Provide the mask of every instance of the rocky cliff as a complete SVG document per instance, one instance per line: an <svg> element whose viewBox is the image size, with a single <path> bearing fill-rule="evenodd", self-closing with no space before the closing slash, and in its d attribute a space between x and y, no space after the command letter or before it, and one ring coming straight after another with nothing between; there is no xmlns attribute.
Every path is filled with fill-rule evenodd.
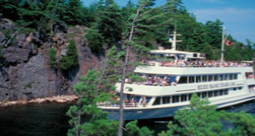
<svg viewBox="0 0 255 136"><path fill-rule="evenodd" d="M96 65L99 60L99 58L92 54L90 49L87 44L85 37L86 27L77 26L67 29L63 31L59 31L50 37L43 37L40 33L36 32L32 32L27 34L21 32L17 33L11 42L7 46L3 47L8 39L8 35L4 32L8 31L17 30L14 24L10 21L6 21L0 24L0 45L2 45L2 49L0 50L2 55L2 60L0 60L0 101L17 100L21 100L25 99L29 100L35 98L40 98L58 95L68 94L72 94L72 85L76 83L80 78L81 76L85 74L87 70L92 68ZM58 74L57 70L49 66L48 63L49 58L48 53L50 47L56 48L57 52L57 59L60 59L61 56L65 55L67 45L70 39L75 39L76 47L78 52L79 66L71 71L65 76Z"/></svg>

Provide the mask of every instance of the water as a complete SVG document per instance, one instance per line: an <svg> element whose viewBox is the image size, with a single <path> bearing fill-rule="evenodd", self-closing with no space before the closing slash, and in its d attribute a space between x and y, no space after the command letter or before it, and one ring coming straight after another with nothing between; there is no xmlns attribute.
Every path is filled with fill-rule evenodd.
<svg viewBox="0 0 255 136"><path fill-rule="evenodd" d="M33 104L13 106L12 107L0 108L0 136L58 136L66 136L67 132L70 127L68 123L69 118L65 114L71 104L46 103L41 104ZM150 129L155 131L156 134L162 131L167 129L167 123L173 118L166 118L162 119L148 120L143 120L139 121L138 126L146 126ZM244 111L253 115L255 115L255 102L251 101L246 103L230 107L224 110L236 112L240 111Z"/></svg>
<svg viewBox="0 0 255 136"><path fill-rule="evenodd" d="M64 136L66 135L69 128L70 127L68 123L69 118L65 115L66 112L69 108L70 104L45 103L41 104L36 104L20 105L9 107L4 108L0 108L0 136L55 136Z"/></svg>

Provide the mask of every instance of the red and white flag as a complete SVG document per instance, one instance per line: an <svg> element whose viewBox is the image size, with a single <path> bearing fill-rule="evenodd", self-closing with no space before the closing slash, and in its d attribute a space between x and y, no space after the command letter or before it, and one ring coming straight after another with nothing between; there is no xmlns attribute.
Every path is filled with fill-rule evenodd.
<svg viewBox="0 0 255 136"><path fill-rule="evenodd" d="M227 46L230 46L232 42L227 39L226 38L225 43Z"/></svg>

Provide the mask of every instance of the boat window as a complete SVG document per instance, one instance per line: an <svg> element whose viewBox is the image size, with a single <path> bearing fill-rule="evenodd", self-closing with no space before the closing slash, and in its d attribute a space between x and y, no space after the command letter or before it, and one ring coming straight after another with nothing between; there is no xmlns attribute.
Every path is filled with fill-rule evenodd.
<svg viewBox="0 0 255 136"><path fill-rule="evenodd" d="M224 90L219 90L219 94L220 96L224 94Z"/></svg>
<svg viewBox="0 0 255 136"><path fill-rule="evenodd" d="M142 96L141 99L140 105L149 103L151 98L152 97L148 97Z"/></svg>
<svg viewBox="0 0 255 136"><path fill-rule="evenodd" d="M188 100L191 100L191 98L193 94L188 94Z"/></svg>
<svg viewBox="0 0 255 136"><path fill-rule="evenodd" d="M228 89L224 89L224 94L227 95L228 95Z"/></svg>
<svg viewBox="0 0 255 136"><path fill-rule="evenodd" d="M233 80L233 75L231 73L229 76L229 80Z"/></svg>
<svg viewBox="0 0 255 136"><path fill-rule="evenodd" d="M187 95L185 94L183 95L181 95L181 102L187 101Z"/></svg>
<svg viewBox="0 0 255 136"><path fill-rule="evenodd" d="M201 82L201 76L196 76L196 82L199 83Z"/></svg>
<svg viewBox="0 0 255 136"><path fill-rule="evenodd" d="M170 83L175 82L176 82L176 76L167 76L168 79L170 79Z"/></svg>
<svg viewBox="0 0 255 136"><path fill-rule="evenodd" d="M237 79L237 74L234 74L234 77L232 78Z"/></svg>
<svg viewBox="0 0 255 136"><path fill-rule="evenodd" d="M185 59L185 55L183 54L177 54L178 60L184 60Z"/></svg>
<svg viewBox="0 0 255 136"><path fill-rule="evenodd" d="M161 103L161 97L156 97L156 99L153 104L154 105L160 105Z"/></svg>
<svg viewBox="0 0 255 136"><path fill-rule="evenodd" d="M183 84L187 83L187 76L182 76L179 81L178 84Z"/></svg>
<svg viewBox="0 0 255 136"><path fill-rule="evenodd" d="M149 103L151 99L151 97L146 97L146 103Z"/></svg>
<svg viewBox="0 0 255 136"><path fill-rule="evenodd" d="M214 96L218 96L219 94L218 95L218 90L217 90L215 91L214 92Z"/></svg>
<svg viewBox="0 0 255 136"><path fill-rule="evenodd" d="M193 55L193 57L197 57L198 56L195 52Z"/></svg>
<svg viewBox="0 0 255 136"><path fill-rule="evenodd" d="M194 83L195 79L194 80L194 76L190 76L189 79L189 83Z"/></svg>
<svg viewBox="0 0 255 136"><path fill-rule="evenodd" d="M213 75L209 75L208 78L209 83L211 81L213 81Z"/></svg>
<svg viewBox="0 0 255 136"><path fill-rule="evenodd" d="M239 87L239 90L242 90L242 87Z"/></svg>
<svg viewBox="0 0 255 136"><path fill-rule="evenodd" d="M169 104L170 102L170 96L166 96L162 97L163 99L163 104Z"/></svg>
<svg viewBox="0 0 255 136"><path fill-rule="evenodd" d="M214 81L218 81L218 75L214 75Z"/></svg>
<svg viewBox="0 0 255 136"><path fill-rule="evenodd" d="M178 103L179 101L179 95L173 95L172 98L172 103Z"/></svg>
<svg viewBox="0 0 255 136"><path fill-rule="evenodd" d="M223 81L223 75L219 75L219 81Z"/></svg>
<svg viewBox="0 0 255 136"><path fill-rule="evenodd" d="M136 104L137 101L137 104L140 100L141 96L135 96L133 100Z"/></svg>
<svg viewBox="0 0 255 136"><path fill-rule="evenodd" d="M225 74L224 76L224 80L228 80L228 74Z"/></svg>
<svg viewBox="0 0 255 136"><path fill-rule="evenodd" d="M207 96L207 92L202 92L202 98L208 97Z"/></svg>
<svg viewBox="0 0 255 136"><path fill-rule="evenodd" d="M202 75L202 80L203 82L207 82L207 76L205 74L203 77Z"/></svg>
<svg viewBox="0 0 255 136"><path fill-rule="evenodd" d="M126 98L129 102L132 100L133 96L131 95L127 95Z"/></svg>
<svg viewBox="0 0 255 136"><path fill-rule="evenodd" d="M209 92L208 93L208 97L213 97L213 92L211 91Z"/></svg>

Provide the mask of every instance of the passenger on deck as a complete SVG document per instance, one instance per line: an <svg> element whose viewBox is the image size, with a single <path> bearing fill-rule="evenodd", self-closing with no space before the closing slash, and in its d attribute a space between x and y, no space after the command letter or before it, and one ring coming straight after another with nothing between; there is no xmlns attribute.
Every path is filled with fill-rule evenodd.
<svg viewBox="0 0 255 136"><path fill-rule="evenodd" d="M125 83L128 84L129 82L129 78L125 78Z"/></svg>
<svg viewBox="0 0 255 136"><path fill-rule="evenodd" d="M150 76L147 80L146 85L152 85L152 78Z"/></svg>
<svg viewBox="0 0 255 136"><path fill-rule="evenodd" d="M177 84L176 80L175 80L171 82L171 86L176 86Z"/></svg>

